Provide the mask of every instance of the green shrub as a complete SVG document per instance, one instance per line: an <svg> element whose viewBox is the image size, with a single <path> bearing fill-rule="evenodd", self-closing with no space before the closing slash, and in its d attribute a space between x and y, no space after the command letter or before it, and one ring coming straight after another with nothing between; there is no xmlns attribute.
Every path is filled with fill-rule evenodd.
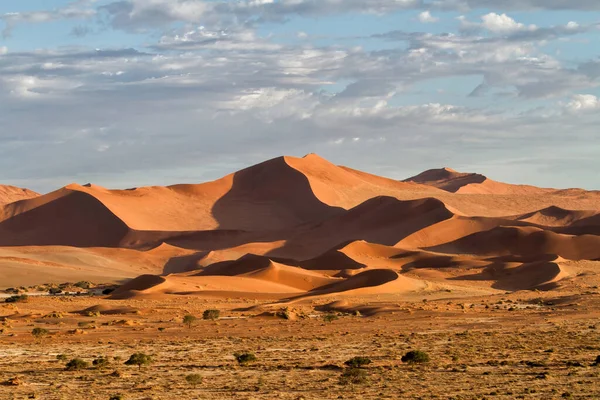
<svg viewBox="0 0 600 400"><path fill-rule="evenodd" d="M142 366L150 364L152 361L151 357L143 353L139 352L131 355L129 359L125 362L125 365L137 365L140 370Z"/></svg>
<svg viewBox="0 0 600 400"><path fill-rule="evenodd" d="M418 350L412 350L405 354L401 359L402 362L411 363L426 363L430 361L429 355L425 352Z"/></svg>
<svg viewBox="0 0 600 400"><path fill-rule="evenodd" d="M342 373L339 379L339 383L342 385L355 384L362 384L367 383L368 379L367 373L364 369L356 368L346 368Z"/></svg>
<svg viewBox="0 0 600 400"><path fill-rule="evenodd" d="M84 369L89 367L89 364L85 361L79 358L77 358L70 360L66 365L66 370L69 371L74 371Z"/></svg>
<svg viewBox="0 0 600 400"><path fill-rule="evenodd" d="M32 334L36 339L40 339L48 335L49 333L49 331L43 328L37 327L32 330Z"/></svg>
<svg viewBox="0 0 600 400"><path fill-rule="evenodd" d="M73 286L83 289L89 289L93 287L94 286L91 282L87 281L82 281L75 283Z"/></svg>
<svg viewBox="0 0 600 400"><path fill-rule="evenodd" d="M256 356L252 353L248 352L237 352L233 354L239 364L241 365L245 365L251 362L253 362L257 360Z"/></svg>
<svg viewBox="0 0 600 400"><path fill-rule="evenodd" d="M203 319L206 320L215 320L219 319L220 315L220 311L216 309L207 309L209 310L205 310L203 314Z"/></svg>
<svg viewBox="0 0 600 400"><path fill-rule="evenodd" d="M19 303L28 302L29 298L29 296L25 294L21 294L23 295L14 295L10 297L5 299L5 302L8 303Z"/></svg>
<svg viewBox="0 0 600 400"><path fill-rule="evenodd" d="M190 384L194 386L196 386L203 383L203 377L199 374L190 374L185 377L186 381Z"/></svg>
<svg viewBox="0 0 600 400"><path fill-rule="evenodd" d="M335 320L336 320L340 318L336 315L334 314L327 314L323 316L323 320L326 322L330 323Z"/></svg>
<svg viewBox="0 0 600 400"><path fill-rule="evenodd" d="M183 319L183 323L186 325L191 329L192 325L197 321L197 317L196 317L192 315L188 314L189 315L185 315Z"/></svg>
<svg viewBox="0 0 600 400"><path fill-rule="evenodd" d="M102 369L107 367L110 363L109 359L106 357L102 356L97 358L91 363L98 369Z"/></svg>
<svg viewBox="0 0 600 400"><path fill-rule="evenodd" d="M350 359L345 362L344 364L349 367L354 368L360 368L366 365L371 364L372 361L368 358L366 357L358 356Z"/></svg>

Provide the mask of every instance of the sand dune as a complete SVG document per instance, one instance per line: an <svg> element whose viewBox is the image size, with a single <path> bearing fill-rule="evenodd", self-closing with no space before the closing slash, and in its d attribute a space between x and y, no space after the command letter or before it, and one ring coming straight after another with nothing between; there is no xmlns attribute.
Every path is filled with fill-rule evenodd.
<svg viewBox="0 0 600 400"><path fill-rule="evenodd" d="M0 186L0 222L0 271L3 287L82 280L117 282L135 278L115 292L113 298L158 297L173 295L268 298L284 301L304 301L318 297L421 293L448 290L483 294L505 290L554 289L569 276L568 260L600 260L600 192L587 192L579 189L557 190L496 182L480 174L461 173L448 168L426 171L402 182L335 165L313 153L302 158L277 157L208 183L112 190L95 185L71 184L45 195Z"/></svg>
<svg viewBox="0 0 600 400"><path fill-rule="evenodd" d="M584 220L597 214L597 211L579 211L567 210L556 206L553 206L531 213L524 214L516 217L517 220L531 223L537 225L553 227L558 226L562 227L571 225L580 220Z"/></svg>
<svg viewBox="0 0 600 400"><path fill-rule="evenodd" d="M518 255L529 256L551 254L556 254L571 260L594 260L600 258L600 236L592 235L575 236L559 234L532 227L497 227L487 231L478 232L453 242L429 248L428 250L445 253L456 254L499 255Z"/></svg>
<svg viewBox="0 0 600 400"><path fill-rule="evenodd" d="M39 196L39 194L28 189L20 188L12 186L6 185L0 185L0 205L12 203L17 201L24 200L32 198Z"/></svg>
<svg viewBox="0 0 600 400"><path fill-rule="evenodd" d="M526 185L515 185L498 182L489 179L481 174L471 173L461 173L449 168L443 168L429 170L407 179L403 182L412 182L432 186L452 193L473 194L489 194L504 195L511 194L524 195L539 194L552 191L552 189L544 189Z"/></svg>

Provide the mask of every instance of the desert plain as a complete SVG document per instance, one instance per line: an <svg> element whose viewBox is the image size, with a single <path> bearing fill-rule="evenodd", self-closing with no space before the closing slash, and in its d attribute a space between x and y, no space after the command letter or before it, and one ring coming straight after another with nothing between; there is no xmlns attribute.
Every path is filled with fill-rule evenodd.
<svg viewBox="0 0 600 400"><path fill-rule="evenodd" d="M476 173L461 173L448 168L430 170L401 182L333 164L313 153L302 158L279 157L208 183L112 190L90 184L71 184L45 195L6 186L0 190L0 287L6 302L0 304L0 399L522 399L600 398L600 192L577 189L551 189L497 182ZM136 352L145 356L139 365L125 365Z"/></svg>

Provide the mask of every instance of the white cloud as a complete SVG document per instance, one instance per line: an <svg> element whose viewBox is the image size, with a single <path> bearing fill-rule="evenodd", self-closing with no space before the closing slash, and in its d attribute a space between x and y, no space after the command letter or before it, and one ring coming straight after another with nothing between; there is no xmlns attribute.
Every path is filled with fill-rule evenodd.
<svg viewBox="0 0 600 400"><path fill-rule="evenodd" d="M419 21L423 23L434 23L439 21L439 18L431 15L430 11L424 11L420 13L418 17Z"/></svg>
<svg viewBox="0 0 600 400"><path fill-rule="evenodd" d="M600 98L593 95L587 94L579 94L573 96L571 101L566 105L567 110L574 113L583 112L596 111L600 111Z"/></svg>
<svg viewBox="0 0 600 400"><path fill-rule="evenodd" d="M3 55L8 53L8 47L4 46L0 46L0 55Z"/></svg>

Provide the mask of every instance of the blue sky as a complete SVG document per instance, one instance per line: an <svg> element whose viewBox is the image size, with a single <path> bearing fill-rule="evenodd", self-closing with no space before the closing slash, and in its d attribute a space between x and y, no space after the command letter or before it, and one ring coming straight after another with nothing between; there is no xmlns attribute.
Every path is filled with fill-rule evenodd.
<svg viewBox="0 0 600 400"><path fill-rule="evenodd" d="M0 3L0 183L24 186L45 192L73 181L119 187L211 180L253 163L283 154L300 156L314 151L334 162L401 179L429 168L448 166L468 172L481 172L497 180L546 186L600 189L597 156L600 152L600 45L600 3L594 0L509 0L502 2L487 0L243 0L239 1L163 0L6 0Z"/></svg>

